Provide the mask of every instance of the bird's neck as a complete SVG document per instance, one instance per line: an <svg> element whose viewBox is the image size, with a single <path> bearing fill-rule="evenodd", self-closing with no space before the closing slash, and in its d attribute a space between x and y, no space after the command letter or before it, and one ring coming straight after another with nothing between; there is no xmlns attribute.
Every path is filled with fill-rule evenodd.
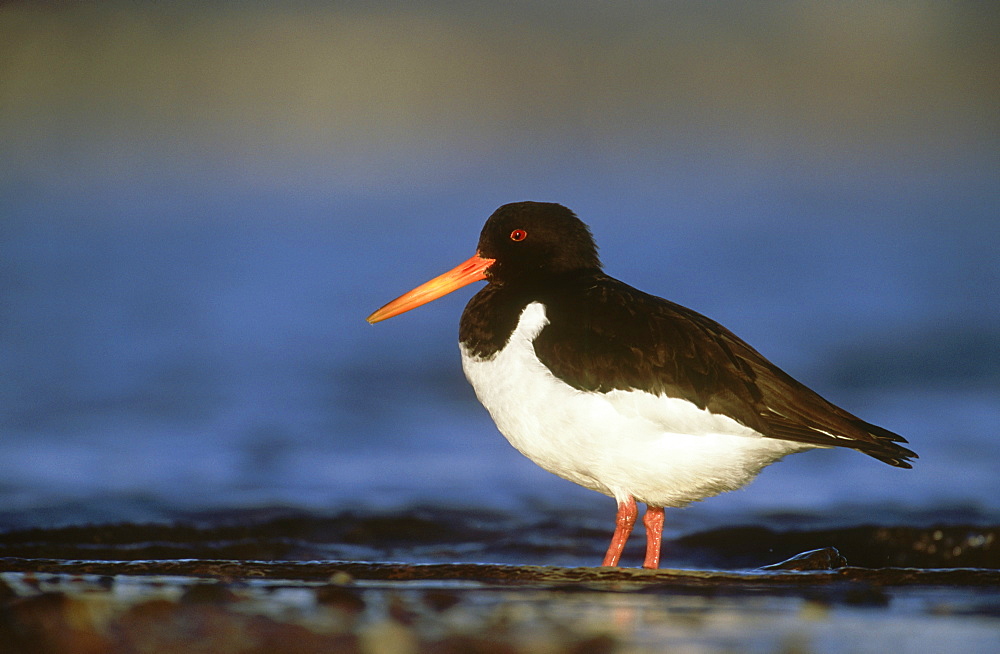
<svg viewBox="0 0 1000 654"><path fill-rule="evenodd" d="M493 281L477 293L466 306L460 322L459 341L474 355L481 358L489 358L505 346L514 330L525 307L534 302L541 303L547 307L562 302L564 298L576 296L580 288L592 286L602 273L598 270L577 270L566 273L534 277L514 278Z"/></svg>

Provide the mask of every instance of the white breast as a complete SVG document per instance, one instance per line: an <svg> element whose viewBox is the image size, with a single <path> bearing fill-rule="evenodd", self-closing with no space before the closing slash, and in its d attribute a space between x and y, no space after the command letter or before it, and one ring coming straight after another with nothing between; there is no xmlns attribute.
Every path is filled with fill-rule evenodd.
<svg viewBox="0 0 1000 654"><path fill-rule="evenodd" d="M628 496L653 506L674 507L746 485L766 466L790 453L811 449L810 445L768 438L730 418L700 409L689 401L634 390L603 393L578 391L553 375L537 358L532 342L548 322L544 305L536 302L526 306L506 347L488 359L477 358L460 345L464 372L499 429L515 448L547 471L622 501Z"/></svg>

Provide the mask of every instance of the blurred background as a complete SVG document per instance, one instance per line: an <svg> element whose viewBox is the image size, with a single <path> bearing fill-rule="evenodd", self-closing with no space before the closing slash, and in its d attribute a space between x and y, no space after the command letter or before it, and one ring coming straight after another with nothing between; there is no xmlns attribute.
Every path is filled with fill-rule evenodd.
<svg viewBox="0 0 1000 654"><path fill-rule="evenodd" d="M770 467L748 488L668 516L668 533L780 514L843 522L996 521L1000 515L1000 301L1000 48L1000 11L981 3L546 3L218 2L2 3L0 21L0 528L162 519L281 507L315 513L428 505L511 511L577 510L610 530L613 502L539 470L506 444L462 378L456 342L458 318L474 287L373 328L363 320L374 308L472 255L483 220L502 203L529 199L565 203L593 228L609 274L718 319L800 380L861 417L905 435L920 457L912 471L894 469L852 451L814 451Z"/></svg>

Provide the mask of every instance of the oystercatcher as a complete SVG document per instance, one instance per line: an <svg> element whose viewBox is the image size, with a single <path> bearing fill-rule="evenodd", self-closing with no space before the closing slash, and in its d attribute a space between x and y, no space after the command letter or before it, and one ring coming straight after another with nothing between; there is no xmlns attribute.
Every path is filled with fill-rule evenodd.
<svg viewBox="0 0 1000 654"><path fill-rule="evenodd" d="M459 335L463 371L501 432L514 447L545 470L617 500L616 528L602 565L616 566L637 518L637 501L648 505L643 520L647 535L644 568L658 568L665 507L677 507L744 486L768 465L789 454L817 448L851 447L895 467L908 468L915 453L901 445L906 439L842 410L791 377L722 325L688 308L643 292L604 274L590 229L567 208L556 203L522 202L502 206L485 222L475 255L459 266L399 297L367 317L370 324L390 318L480 279L489 282L470 300L461 317Z"/></svg>

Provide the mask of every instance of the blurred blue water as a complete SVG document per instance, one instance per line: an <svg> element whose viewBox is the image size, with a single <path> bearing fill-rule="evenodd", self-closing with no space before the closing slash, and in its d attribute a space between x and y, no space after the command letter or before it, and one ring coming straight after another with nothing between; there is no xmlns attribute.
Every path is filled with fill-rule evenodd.
<svg viewBox="0 0 1000 654"><path fill-rule="evenodd" d="M677 514L673 528L782 511L818 514L847 506L854 520L874 521L895 511L929 512L945 521L958 508L1000 517L996 425L1000 423L1000 305L997 301L1000 192L988 175L972 165L955 179L929 186L888 176L869 186L863 175L810 184L789 180L764 192L716 178L637 191L621 181L600 185L581 168L554 182L480 183L422 193L351 195L188 183L162 188L111 184L89 188L19 185L3 192L0 340L0 527L168 518L177 510L283 505L323 511L351 507L403 506L415 502L506 508L542 503L611 514L611 502L538 470L505 443L462 379L455 342L459 315L471 288L373 328L363 321L370 310L472 254L482 221L502 202L529 199L563 201L592 226L609 273L646 290L688 305L723 322L798 378L862 417L905 435L920 456L913 471L896 470L854 452L813 452L774 465L748 488Z"/></svg>
<svg viewBox="0 0 1000 654"><path fill-rule="evenodd" d="M794 515L856 522L1000 517L997 429L1000 419L1000 174L994 65L998 13L967 2L922 5L754 3L484 3L232 3L6 4L0 12L4 56L0 78L0 527L134 520L165 520L192 512L283 507L313 511L409 506L416 503L524 510L542 506L590 513L604 525L613 503L543 472L506 445L462 378L455 341L458 319L471 288L373 328L363 318L386 301L471 256L483 221L501 203L529 199L562 202L592 226L609 274L717 318L799 379L855 413L906 436L920 456L913 471L896 470L855 452L811 452L770 467L748 488L671 515L668 530Z"/></svg>

